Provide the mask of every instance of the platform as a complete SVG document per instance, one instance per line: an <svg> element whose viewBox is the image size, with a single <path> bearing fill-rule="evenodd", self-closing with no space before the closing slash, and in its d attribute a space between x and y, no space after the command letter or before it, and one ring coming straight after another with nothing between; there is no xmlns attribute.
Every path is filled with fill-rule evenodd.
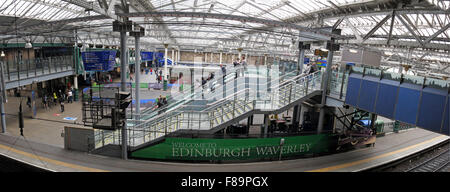
<svg viewBox="0 0 450 192"><path fill-rule="evenodd" d="M72 151L65 150L59 147L29 141L6 134L0 134L0 154L53 171L72 172L110 171L115 172L212 172L302 172L306 171L319 172L345 172L362 171L378 165L390 162L407 155L415 153L449 139L449 137L421 129L415 128L404 132L392 134L378 138L375 147L364 148L336 154L318 157L281 161L262 162L233 164L206 164L174 163L136 160L124 160L116 158L107 157Z"/></svg>

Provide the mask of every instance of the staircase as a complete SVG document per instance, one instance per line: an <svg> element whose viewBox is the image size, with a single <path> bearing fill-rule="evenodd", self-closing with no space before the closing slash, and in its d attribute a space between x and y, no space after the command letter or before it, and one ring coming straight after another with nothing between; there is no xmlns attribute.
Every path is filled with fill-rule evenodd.
<svg viewBox="0 0 450 192"><path fill-rule="evenodd" d="M309 75L300 75L292 77L293 73L278 78L266 83L270 86L267 92L259 93L254 89L246 88L240 90L224 98L208 104L199 110L186 110L185 104L178 105L175 108L164 111L156 112L150 119L137 121L133 124L128 124L129 146L133 149L140 148L163 140L165 135L196 131L208 133L214 133L228 126L236 123L254 114L269 114L280 113L298 104L302 99L306 99L318 94L320 91L321 79L321 72L317 72ZM275 84L276 81L280 81L280 79L285 79L279 84ZM120 140L110 142L112 143L120 143ZM215 90L222 89L217 87Z"/></svg>
<svg viewBox="0 0 450 192"><path fill-rule="evenodd" d="M306 99L320 93L321 72L317 72L306 76L302 75L291 78L279 85L271 87L272 91L258 97L249 95L256 95L255 91L250 89L244 89L234 94L213 103L207 105L206 109L194 111L177 110L166 113L146 122L133 127L130 137L130 147L140 148L142 144L146 146L150 143L161 141L165 135L177 132L192 131L198 131L210 133L216 132L230 125L238 122L254 114L267 114L280 113L299 103L302 99Z"/></svg>

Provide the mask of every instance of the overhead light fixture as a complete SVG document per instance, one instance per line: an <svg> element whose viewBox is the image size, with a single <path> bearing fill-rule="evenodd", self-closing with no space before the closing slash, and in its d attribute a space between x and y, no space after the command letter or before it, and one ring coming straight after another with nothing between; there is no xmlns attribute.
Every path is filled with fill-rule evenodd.
<svg viewBox="0 0 450 192"><path fill-rule="evenodd" d="M25 48L32 48L32 44L29 42L28 41L25 45Z"/></svg>
<svg viewBox="0 0 450 192"><path fill-rule="evenodd" d="M358 53L358 51L354 49L349 49L349 52L354 53Z"/></svg>
<svg viewBox="0 0 450 192"><path fill-rule="evenodd" d="M5 55L4 51L1 51L1 52L0 56L3 57L5 57Z"/></svg>

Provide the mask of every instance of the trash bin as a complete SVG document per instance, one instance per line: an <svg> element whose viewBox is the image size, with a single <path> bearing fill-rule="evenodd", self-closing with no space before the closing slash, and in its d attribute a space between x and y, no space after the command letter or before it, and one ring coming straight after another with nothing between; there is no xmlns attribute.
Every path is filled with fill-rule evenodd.
<svg viewBox="0 0 450 192"><path fill-rule="evenodd" d="M377 135L385 134L384 133L384 121L380 120L376 120L375 122L375 126Z"/></svg>
<svg viewBox="0 0 450 192"><path fill-rule="evenodd" d="M399 121L395 121L394 124L393 128L393 132L398 133L399 131L400 122Z"/></svg>
<svg viewBox="0 0 450 192"><path fill-rule="evenodd" d="M75 89L73 91L73 97L74 101L78 101L78 91L79 90Z"/></svg>

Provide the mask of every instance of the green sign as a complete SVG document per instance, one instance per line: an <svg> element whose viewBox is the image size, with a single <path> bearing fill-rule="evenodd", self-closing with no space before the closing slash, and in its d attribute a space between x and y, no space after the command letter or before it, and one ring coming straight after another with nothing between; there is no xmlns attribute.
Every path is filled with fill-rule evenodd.
<svg viewBox="0 0 450 192"><path fill-rule="evenodd" d="M327 152L337 141L333 136L326 134L320 134L321 135L298 136L270 138L232 139L203 139L181 138L168 138L162 143L135 151L130 155L135 158L169 160L197 160L202 161L215 160L254 160L277 159L281 156L282 158L298 156L308 154ZM283 145L280 145L282 139L284 139Z"/></svg>

